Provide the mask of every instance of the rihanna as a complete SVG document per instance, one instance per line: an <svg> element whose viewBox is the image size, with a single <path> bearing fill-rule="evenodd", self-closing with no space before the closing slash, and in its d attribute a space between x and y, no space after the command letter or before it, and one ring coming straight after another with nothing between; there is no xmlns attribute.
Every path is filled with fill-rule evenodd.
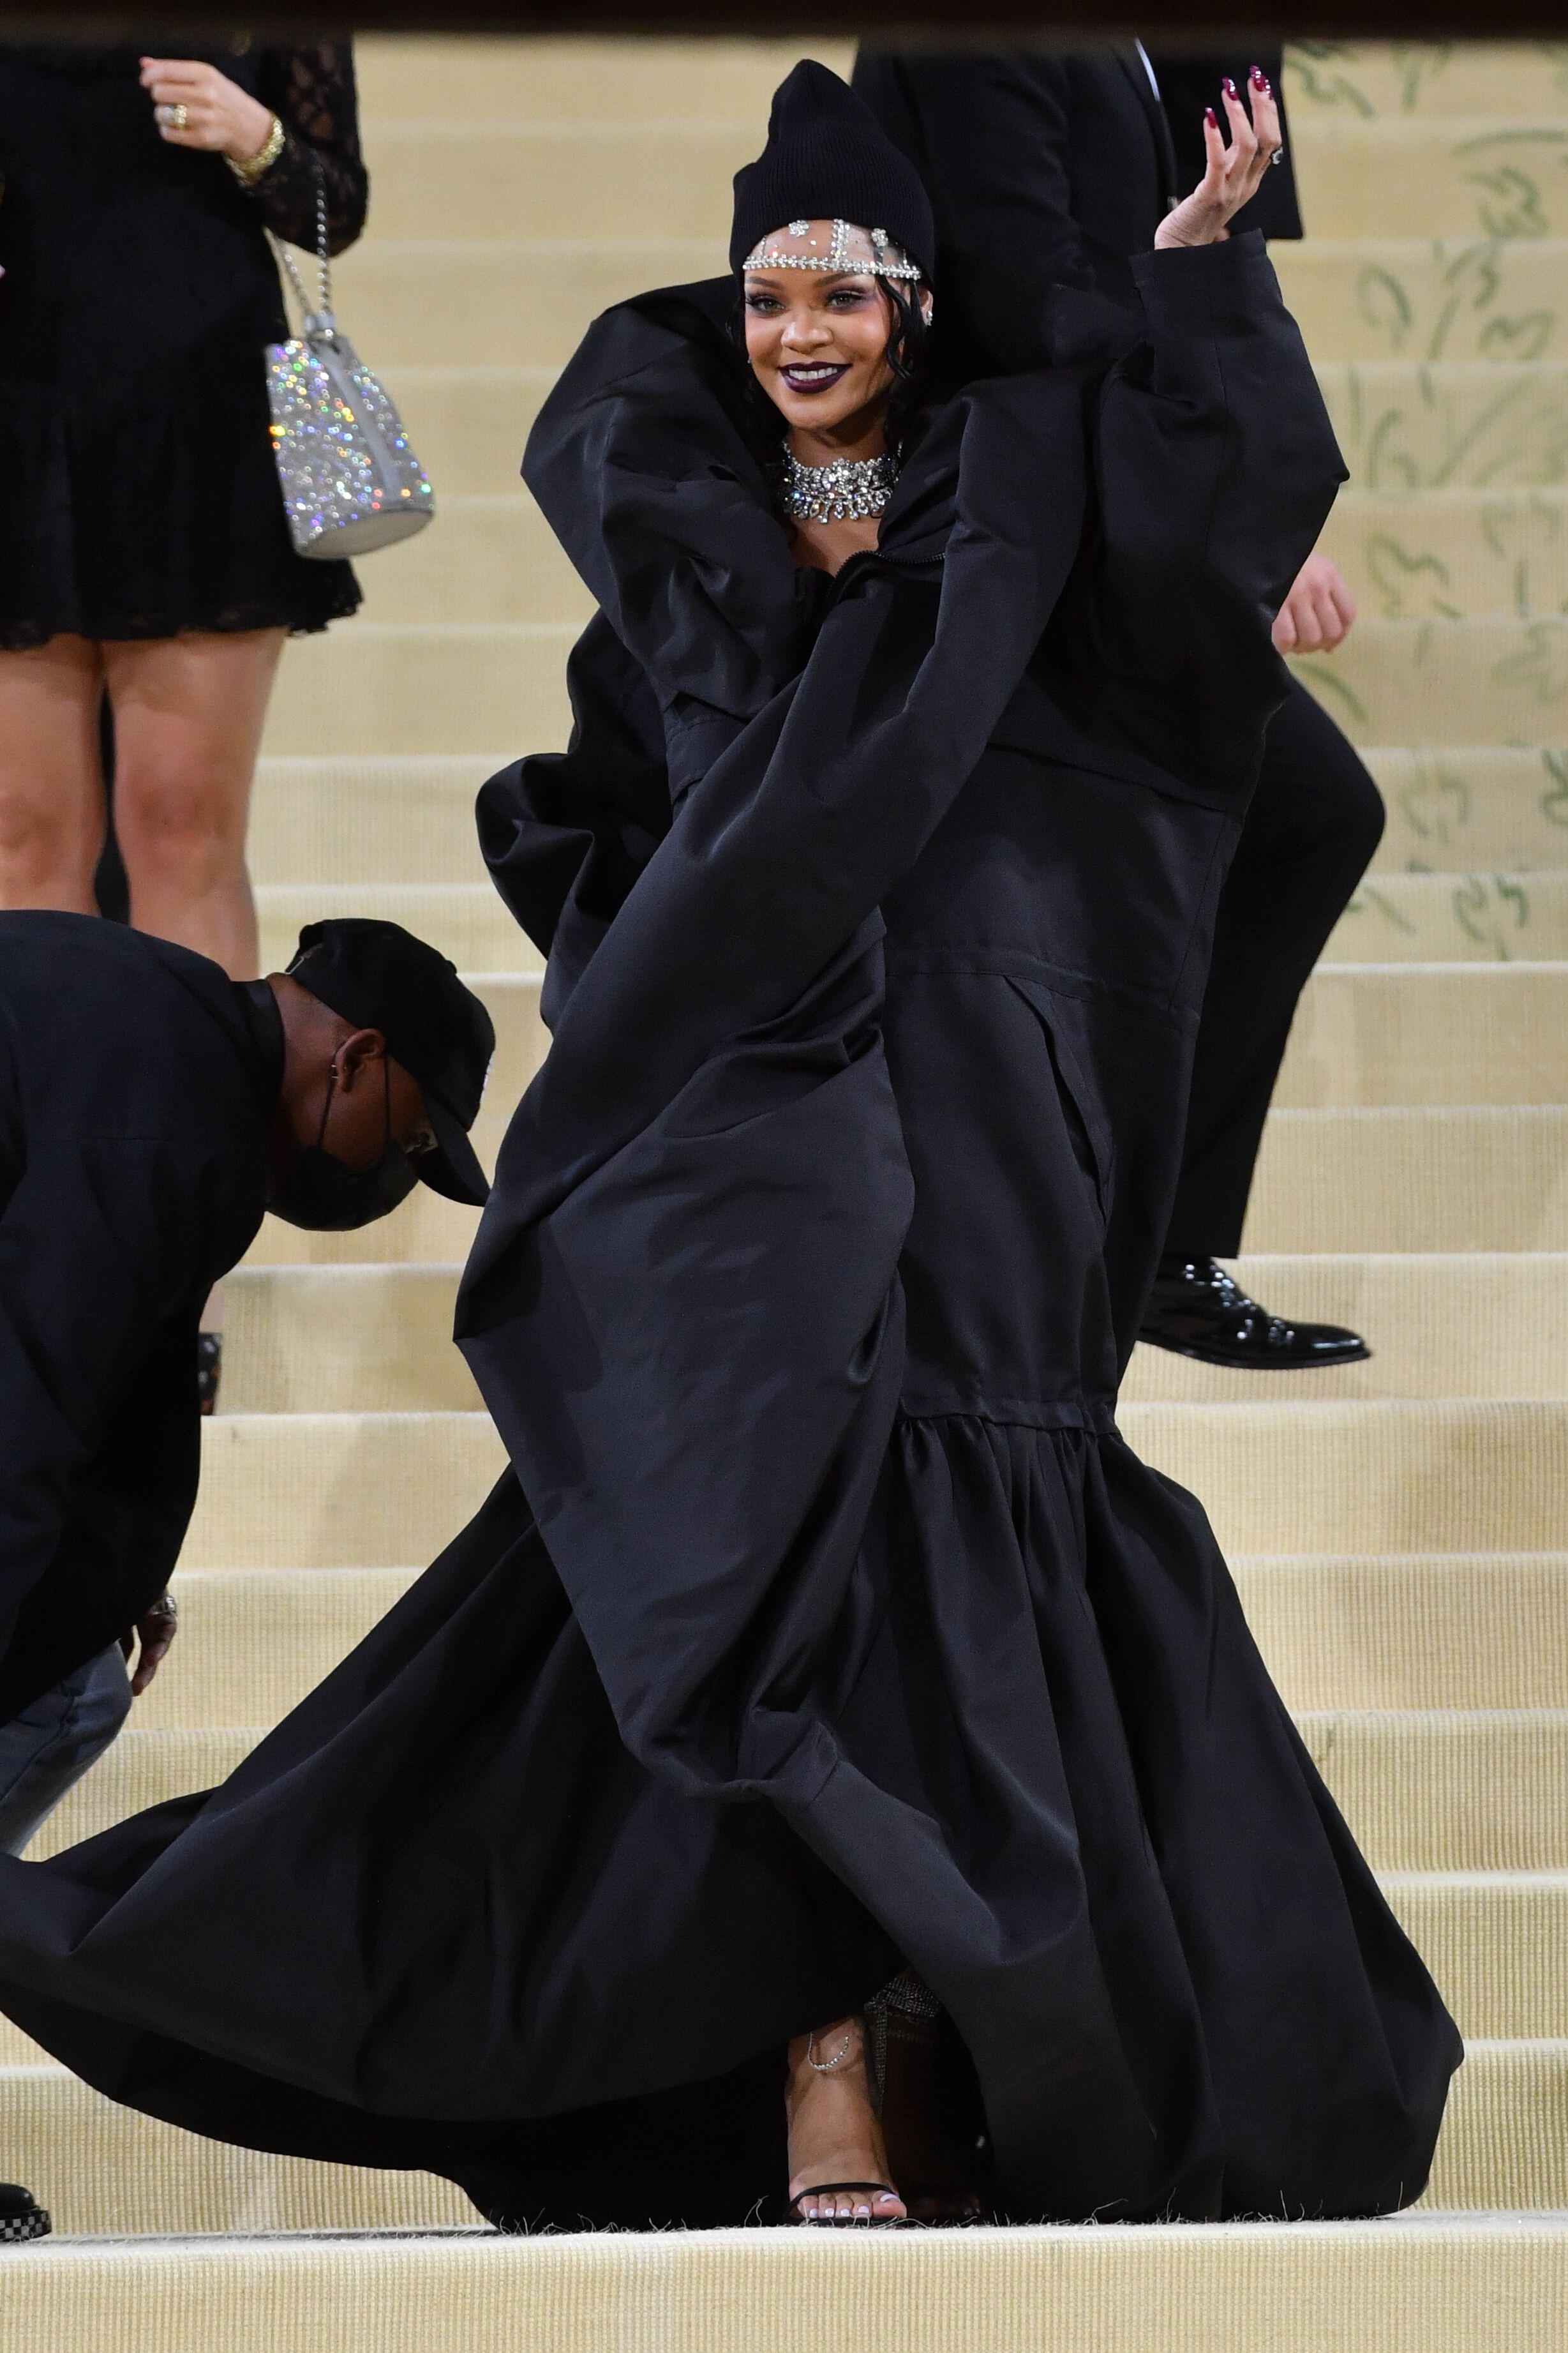
<svg viewBox="0 0 1568 2353"><path fill-rule="evenodd" d="M842 82L805 63L778 90L764 153L737 176L731 277L622 302L592 325L531 437L524 475L600 608L570 659L571 746L516 762L480 796L480 836L499 892L543 949L552 1051L513 1117L459 1300L458 1332L511 1461L472 1524L344 1663L216 1791L162 1806L43 1864L0 1861L0 2006L104 2093L194 2129L258 2147L447 2173L503 2225L607 2223L1371 2215L1408 2203L1424 2184L1459 2042L1271 1688L1200 1504L1135 1458L1116 1428L1116 1394L1166 1229L1215 902L1283 681L1269 628L1343 475L1309 364L1258 238L1225 234L1279 139L1266 83L1208 121L1206 173L1136 265L1144 316L1112 331L1063 289L1046 372L951 386L930 378L932 224L920 181Z"/></svg>

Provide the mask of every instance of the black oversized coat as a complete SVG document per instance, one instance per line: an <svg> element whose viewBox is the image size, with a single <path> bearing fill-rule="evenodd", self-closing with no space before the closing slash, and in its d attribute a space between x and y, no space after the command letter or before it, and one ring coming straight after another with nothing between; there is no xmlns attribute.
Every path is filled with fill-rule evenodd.
<svg viewBox="0 0 1568 2353"><path fill-rule="evenodd" d="M258 1015L216 965L182 948L79 915L42 913L0 913L0 1721L5 1720L128 1630L161 1591L174 1566L195 1502L200 1464L195 1337L210 1285L245 1252L263 1217L270 1117L281 1072Z"/></svg>
<svg viewBox="0 0 1568 2353"><path fill-rule="evenodd" d="M458 1333L514 1463L485 1507L392 1615L216 1793L162 1808L28 1873L0 1860L0 2004L100 2087L156 2114L240 2142L448 2170L492 2212L561 2220L736 2221L784 2183L778 2047L912 1962L941 1998L1011 2213L1363 2212L1404 2202L1424 2179L1457 2039L1269 1686L1198 1503L1138 1462L1116 1430L1115 1393L1165 1220L1213 905L1279 682L1268 623L1342 472L1307 362L1257 238L1140 264L1146 322L1128 352L980 386L926 421L872 552L827 579L796 571L744 427L726 282L643 298L598 321L540 417L527 478L602 607L573 657L574 744L492 781L481 828L500 890L549 954L550 1057L514 1117L459 1300Z"/></svg>

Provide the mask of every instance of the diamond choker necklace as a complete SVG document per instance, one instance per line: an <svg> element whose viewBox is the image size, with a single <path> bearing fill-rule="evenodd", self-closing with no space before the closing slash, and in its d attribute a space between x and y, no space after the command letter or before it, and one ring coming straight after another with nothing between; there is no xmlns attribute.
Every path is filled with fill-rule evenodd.
<svg viewBox="0 0 1568 2353"><path fill-rule="evenodd" d="M881 516L889 502L898 470L895 460L888 454L858 460L839 459L817 467L801 462L787 448L784 450L779 493L784 512L793 520L826 522Z"/></svg>

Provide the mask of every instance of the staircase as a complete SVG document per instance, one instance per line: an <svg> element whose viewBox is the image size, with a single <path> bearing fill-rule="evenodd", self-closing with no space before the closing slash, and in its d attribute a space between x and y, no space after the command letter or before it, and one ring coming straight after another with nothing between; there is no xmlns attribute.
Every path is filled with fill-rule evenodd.
<svg viewBox="0 0 1568 2353"><path fill-rule="evenodd" d="M1390 806L1386 842L1305 996L1266 1144L1241 1274L1273 1306L1366 1329L1371 1363L1258 1383L1141 1352L1123 1419L1132 1442L1208 1504L1265 1651L1320 1764L1459 2018L1469 2044L1424 2208L1377 2224L951 2233L856 2239L763 2232L496 2242L444 2183L256 2157L153 2125L90 2094L0 2023L0 2170L35 2185L64 2237L0 2256L0 2314L14 2353L153 2342L162 2353L309 2353L351 2342L397 2353L642 2345L1084 2353L1523 2353L1555 2343L1568 2274L1568 48L1300 47L1287 82L1310 242L1275 257L1321 372L1353 478L1328 529L1363 616L1342 651L1300 667L1373 765ZM767 97L797 46L457 41L366 41L360 64L373 190L370 235L340 271L344 322L395 388L438 490L437 529L363 565L364 617L289 650L269 726L252 836L268 962L322 912L390 913L478 974L501 1040L481 1128L488 1152L542 1050L536 960L484 881L470 823L474 786L515 751L564 740L563 657L588 604L516 479L531 414L591 314L618 295L721 267L730 172L759 145ZM225 1389L180 1577L181 1643L125 1736L44 1832L47 1852L163 1797L211 1784L384 1612L485 1493L502 1452L447 1335L471 1215L422 1192L390 1221L343 1239L269 1225L230 1287Z"/></svg>

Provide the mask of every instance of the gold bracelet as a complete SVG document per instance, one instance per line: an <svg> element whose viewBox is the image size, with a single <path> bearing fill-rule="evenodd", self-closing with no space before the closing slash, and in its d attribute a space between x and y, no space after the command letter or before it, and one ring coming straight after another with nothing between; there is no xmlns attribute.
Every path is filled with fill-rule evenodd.
<svg viewBox="0 0 1568 2353"><path fill-rule="evenodd" d="M280 118L275 113L272 117L269 131L261 147L248 161L239 162L231 157L226 157L230 171L243 186L251 186L264 175L277 161L285 144L286 133Z"/></svg>

